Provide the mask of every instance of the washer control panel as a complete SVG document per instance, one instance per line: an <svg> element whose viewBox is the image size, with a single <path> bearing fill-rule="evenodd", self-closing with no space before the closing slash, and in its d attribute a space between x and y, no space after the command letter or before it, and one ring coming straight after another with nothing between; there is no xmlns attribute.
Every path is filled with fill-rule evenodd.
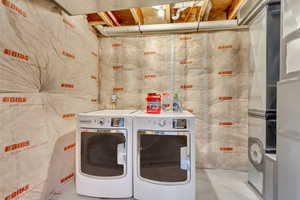
<svg viewBox="0 0 300 200"><path fill-rule="evenodd" d="M167 124L167 120L163 119L161 119L158 123L159 126L161 127L165 127Z"/></svg>
<svg viewBox="0 0 300 200"><path fill-rule="evenodd" d="M95 119L91 120L90 126L91 125L101 126L105 126L105 125L107 121L105 118L99 118Z"/></svg>
<svg viewBox="0 0 300 200"><path fill-rule="evenodd" d="M173 119L173 128L176 129L187 129L187 119Z"/></svg>
<svg viewBox="0 0 300 200"><path fill-rule="evenodd" d="M188 125L188 119L180 118L173 119L167 118L148 118L150 119L146 120L144 124L143 123L144 128L151 129L168 130L172 130L176 129L177 130L185 130L189 128Z"/></svg>
<svg viewBox="0 0 300 200"><path fill-rule="evenodd" d="M95 122L101 126L103 126L105 123L105 118L102 118L98 120Z"/></svg>
<svg viewBox="0 0 300 200"><path fill-rule="evenodd" d="M111 127L124 127L124 118L111 118Z"/></svg>
<svg viewBox="0 0 300 200"><path fill-rule="evenodd" d="M100 117L95 118L91 118L87 119L88 118L80 119L79 122L81 127L90 126L88 127L101 128L124 128L125 126L125 118L119 117L106 118L104 117Z"/></svg>

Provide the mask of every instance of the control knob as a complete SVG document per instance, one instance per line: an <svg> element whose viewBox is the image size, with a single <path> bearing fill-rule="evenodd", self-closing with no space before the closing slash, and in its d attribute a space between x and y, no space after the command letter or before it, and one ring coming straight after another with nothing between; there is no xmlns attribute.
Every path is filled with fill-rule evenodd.
<svg viewBox="0 0 300 200"><path fill-rule="evenodd" d="M103 126L105 122L105 120L103 119L99 119L98 123L99 123L100 126Z"/></svg>
<svg viewBox="0 0 300 200"><path fill-rule="evenodd" d="M166 120L160 120L158 124L160 127L164 127L166 124Z"/></svg>

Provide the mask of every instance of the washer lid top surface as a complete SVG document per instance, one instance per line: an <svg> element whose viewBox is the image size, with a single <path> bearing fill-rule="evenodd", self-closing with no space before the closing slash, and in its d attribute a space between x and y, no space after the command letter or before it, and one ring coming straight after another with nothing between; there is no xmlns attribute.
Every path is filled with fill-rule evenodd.
<svg viewBox="0 0 300 200"><path fill-rule="evenodd" d="M130 116L137 111L133 110L100 110L98 111L84 113L80 113L79 116Z"/></svg>
<svg viewBox="0 0 300 200"><path fill-rule="evenodd" d="M179 112L163 112L159 114L150 114L145 112L147 111L138 111L133 115L136 117L145 117L162 118L178 118L176 117L185 118L190 118L195 116L191 113L187 111Z"/></svg>

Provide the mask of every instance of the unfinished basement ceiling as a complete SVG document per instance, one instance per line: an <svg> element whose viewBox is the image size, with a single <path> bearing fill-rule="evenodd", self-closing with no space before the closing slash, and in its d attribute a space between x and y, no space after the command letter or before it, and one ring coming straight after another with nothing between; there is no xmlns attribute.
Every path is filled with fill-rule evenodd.
<svg viewBox="0 0 300 200"><path fill-rule="evenodd" d="M132 26L137 25L165 24L198 22L199 21L208 21L231 20L236 18L236 15L239 8L245 0L201 0L199 1L192 1L160 5L156 6L136 8L127 9L93 13L87 15L89 23L94 26L101 25L105 27Z"/></svg>
<svg viewBox="0 0 300 200"><path fill-rule="evenodd" d="M114 10L124 9L134 7L143 7L156 5L163 4L181 2L186 1L190 1L188 0L71 0L73 1L67 0L54 0L54 1L67 11L70 15L81 15L86 14L103 11Z"/></svg>

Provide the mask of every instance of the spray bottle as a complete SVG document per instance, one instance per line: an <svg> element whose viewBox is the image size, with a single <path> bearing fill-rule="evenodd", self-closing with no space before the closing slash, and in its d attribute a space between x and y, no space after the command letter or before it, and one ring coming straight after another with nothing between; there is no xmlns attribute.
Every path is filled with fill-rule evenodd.
<svg viewBox="0 0 300 200"><path fill-rule="evenodd" d="M174 93L173 100L173 112L181 112L181 104L179 99L179 95L176 93Z"/></svg>

